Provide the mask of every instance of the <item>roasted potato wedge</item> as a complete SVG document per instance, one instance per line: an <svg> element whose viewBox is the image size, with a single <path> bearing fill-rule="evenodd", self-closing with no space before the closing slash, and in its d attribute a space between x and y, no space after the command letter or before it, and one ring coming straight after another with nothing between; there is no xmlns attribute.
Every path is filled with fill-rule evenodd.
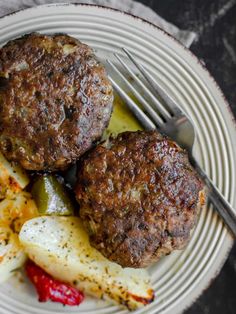
<svg viewBox="0 0 236 314"><path fill-rule="evenodd" d="M4 156L0 153L0 199L12 197L14 193L17 193L26 187L26 186L29 182L29 179L27 175L23 169L19 166L15 164L11 163L8 162Z"/></svg>
<svg viewBox="0 0 236 314"><path fill-rule="evenodd" d="M37 216L37 209L35 204L30 194L26 192L19 192L11 199L6 199L0 202L0 283L6 280L12 275L14 270L17 269L23 265L26 259L26 255L23 250L23 248L18 239L18 234L22 226L25 221L34 217Z"/></svg>
<svg viewBox="0 0 236 314"><path fill-rule="evenodd" d="M103 255L90 245L88 236L83 227L81 220L76 217L43 216L27 221L23 226L19 236L21 243L24 247L25 251L33 261L41 267L47 272L57 279L67 282L89 294L101 298L110 299L126 306L131 310L138 308L153 301L153 291L150 285L150 279L145 269L139 269L123 268L117 264L109 261Z"/></svg>

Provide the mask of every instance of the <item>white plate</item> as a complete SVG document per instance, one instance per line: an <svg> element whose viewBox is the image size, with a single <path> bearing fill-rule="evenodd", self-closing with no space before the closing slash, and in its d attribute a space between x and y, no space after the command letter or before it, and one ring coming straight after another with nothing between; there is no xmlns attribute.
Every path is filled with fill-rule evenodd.
<svg viewBox="0 0 236 314"><path fill-rule="evenodd" d="M0 20L0 45L14 38L33 31L45 33L65 32L92 46L96 51L97 55L105 62L106 58L112 58L112 52L120 52L120 47L124 46L130 49L137 57L158 79L191 117L195 124L198 136L197 142L195 146L195 154L213 180L231 203L235 206L235 175L236 153L234 144L236 135L233 117L225 100L219 88L206 70L197 59L190 52L171 37L153 25L143 20L118 11L97 6L83 5L63 5L48 5L25 10L5 17ZM210 283L222 266L232 245L232 238L224 227L222 222L210 208L205 208L201 213L198 225L188 246L184 251L171 254L163 259L150 269L156 296L155 302L136 313L180 313L193 302ZM100 301L88 298L79 308L64 307L59 304L48 303L44 304L38 303L32 287L26 283L20 283L16 278L12 278L9 282L0 286L0 314L12 314L87 313L105 314L129 312Z"/></svg>

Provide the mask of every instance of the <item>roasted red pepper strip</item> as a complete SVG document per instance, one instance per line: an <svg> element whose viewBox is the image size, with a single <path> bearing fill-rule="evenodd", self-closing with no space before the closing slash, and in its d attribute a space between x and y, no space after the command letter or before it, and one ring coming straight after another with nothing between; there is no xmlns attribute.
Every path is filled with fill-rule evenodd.
<svg viewBox="0 0 236 314"><path fill-rule="evenodd" d="M82 302L84 298L84 294L80 291L74 288L67 284L54 279L42 269L31 261L28 261L26 265L26 272L29 278L34 285L37 291L39 298L39 302L45 302L49 300L67 305L73 306L78 305Z"/></svg>

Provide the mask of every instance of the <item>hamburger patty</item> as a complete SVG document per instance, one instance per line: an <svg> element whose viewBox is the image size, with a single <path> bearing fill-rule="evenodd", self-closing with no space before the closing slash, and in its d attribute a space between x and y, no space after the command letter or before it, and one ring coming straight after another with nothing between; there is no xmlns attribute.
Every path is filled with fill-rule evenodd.
<svg viewBox="0 0 236 314"><path fill-rule="evenodd" d="M204 201L203 185L196 173L189 163L187 153L174 142L155 131L149 132L139 131L122 133L115 139L111 139L99 145L82 158L78 173L78 182L76 188L76 196L80 206L80 215L86 228L90 235L91 244L101 252L106 257L124 267L145 267L158 260L161 256L169 254L172 250L181 249L187 244L191 231L195 225L200 207Z"/></svg>
<svg viewBox="0 0 236 314"><path fill-rule="evenodd" d="M25 168L31 170L47 170L52 171L65 168L80 157L83 153L91 147L92 143L100 138L109 121L112 109L113 96L112 87L108 79L104 68L94 55L92 49L78 40L69 36L58 34L49 36L33 33L9 42L0 49L0 150L10 160L17 161Z"/></svg>

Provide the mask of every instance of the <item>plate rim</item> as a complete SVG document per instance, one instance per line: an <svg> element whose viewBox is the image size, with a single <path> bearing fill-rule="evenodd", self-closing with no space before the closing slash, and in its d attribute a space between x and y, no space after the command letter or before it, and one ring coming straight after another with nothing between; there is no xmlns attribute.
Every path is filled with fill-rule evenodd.
<svg viewBox="0 0 236 314"><path fill-rule="evenodd" d="M229 103L221 88L218 84L214 77L203 62L188 48L176 38L157 25L141 17L135 15L131 13L123 11L119 9L109 7L102 5L85 3L81 3L69 2L71 3L63 2L55 2L53 3L42 4L30 7L20 9L6 14L0 17L0 20L16 15L23 11L34 11L39 8L56 7L71 7L75 6L82 7L98 8L100 10L104 10L121 13L122 14L132 18L150 26L155 29L159 32L166 36L173 42L176 44L188 54L190 58L194 59L196 63L200 66L203 72L217 90L222 101L222 105L226 108L230 117L233 127L229 129L236 134L236 117L233 113ZM226 250L225 255L221 256L221 260L213 275L209 279L196 295L184 308L183 311L187 310L187 309L193 305L196 301L210 286L220 272L227 259L232 248L234 242L233 238L228 237L228 241ZM209 89L209 86L206 87Z"/></svg>

